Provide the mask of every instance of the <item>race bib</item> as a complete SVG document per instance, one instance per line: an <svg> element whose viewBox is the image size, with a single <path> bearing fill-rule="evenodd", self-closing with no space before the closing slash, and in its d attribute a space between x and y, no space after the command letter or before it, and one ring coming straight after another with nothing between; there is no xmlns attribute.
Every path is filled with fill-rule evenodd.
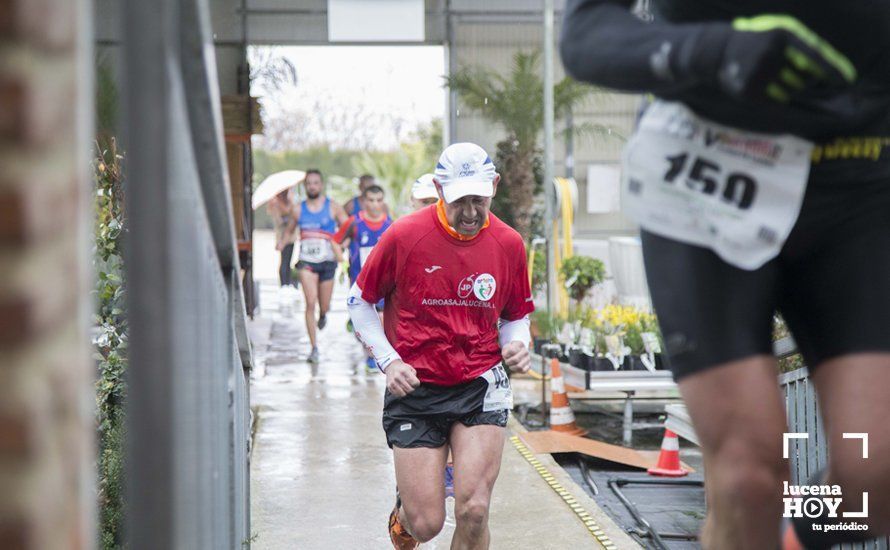
<svg viewBox="0 0 890 550"><path fill-rule="evenodd" d="M507 409L512 411L513 405L513 396L511 387L506 373L502 365L498 365L485 372L482 376L488 383L488 387L484 398L483 407L483 412L493 411Z"/></svg>
<svg viewBox="0 0 890 550"><path fill-rule="evenodd" d="M333 253L330 242L325 239L317 238L309 238L301 240L300 245L300 260L316 263L333 259Z"/></svg>
<svg viewBox="0 0 890 550"><path fill-rule="evenodd" d="M710 248L726 262L746 270L757 269L778 254L796 222L802 204L809 172L812 143L791 135L778 136L748 132L706 121L678 102L655 101L646 111L624 151L622 196L623 210L647 231L678 241Z"/></svg>
<svg viewBox="0 0 890 550"><path fill-rule="evenodd" d="M366 261L372 250L374 246L363 246L359 248L360 261L360 265L363 266L366 264Z"/></svg>

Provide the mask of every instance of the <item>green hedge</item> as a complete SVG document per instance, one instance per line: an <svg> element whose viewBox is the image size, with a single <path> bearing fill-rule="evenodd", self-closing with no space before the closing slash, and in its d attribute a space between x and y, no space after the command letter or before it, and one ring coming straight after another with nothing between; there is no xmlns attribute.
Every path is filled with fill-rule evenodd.
<svg viewBox="0 0 890 550"><path fill-rule="evenodd" d="M118 153L113 138L104 146L97 145L96 156L93 163L95 182L95 207L94 266L96 274L96 304L94 349L98 368L96 388L98 451L98 499L100 522L100 546L104 549L122 548L124 508L122 484L123 474L123 450L125 435L123 404L126 397L125 375L127 364L127 321L125 313L126 288L123 269L122 242L126 226L123 196L122 155Z"/></svg>

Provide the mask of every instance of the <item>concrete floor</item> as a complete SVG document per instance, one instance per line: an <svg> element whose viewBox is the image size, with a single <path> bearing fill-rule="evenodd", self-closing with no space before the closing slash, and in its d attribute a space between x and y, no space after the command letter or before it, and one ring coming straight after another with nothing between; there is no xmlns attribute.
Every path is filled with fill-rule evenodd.
<svg viewBox="0 0 890 550"><path fill-rule="evenodd" d="M304 360L309 345L303 326L301 301L292 308L283 307L275 281L266 281L262 287L262 312L252 327L258 363L251 389L256 424L251 466L251 484L253 548L263 549L391 549L385 525L394 500L394 476L391 451L386 446L380 419L384 385L383 375L364 373L360 347L346 330L345 287L338 285L327 329L320 336L321 362L314 370ZM492 548L549 549L597 548L601 547L577 517L508 441L506 445L500 478L495 489L491 514ZM558 465L547 455L538 457L612 539L618 549L639 547L610 521ZM277 262L266 242L255 243L256 264ZM453 527L448 524L442 534L422 548L448 548ZM276 264L258 269L258 276L271 278Z"/></svg>

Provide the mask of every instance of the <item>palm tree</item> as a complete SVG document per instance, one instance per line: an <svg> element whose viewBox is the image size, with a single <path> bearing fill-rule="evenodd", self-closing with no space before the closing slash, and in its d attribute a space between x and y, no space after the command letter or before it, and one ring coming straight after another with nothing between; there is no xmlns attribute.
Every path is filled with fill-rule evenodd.
<svg viewBox="0 0 890 550"><path fill-rule="evenodd" d="M353 163L355 173L366 173L374 175L377 181L387 189L388 195L388 202L395 207L393 214L401 214L406 210L409 199L409 192L412 184L422 174L433 171L435 164L435 158L428 153L425 143L421 142L401 143L399 151L377 152L366 152Z"/></svg>
<svg viewBox="0 0 890 550"><path fill-rule="evenodd" d="M540 51L520 52L514 54L512 67L509 73L502 75L483 67L465 67L446 77L446 86L457 92L463 104L504 129L507 135L497 145L497 166L502 178L500 189L492 207L496 214L510 224L528 241L532 236L535 195L540 192L542 183L540 147L537 142L543 126L543 82L540 68ZM555 116L557 120L565 118L571 111L596 95L601 90L566 77L554 86ZM611 130L599 124L585 124L575 128L575 132L597 135L611 134Z"/></svg>

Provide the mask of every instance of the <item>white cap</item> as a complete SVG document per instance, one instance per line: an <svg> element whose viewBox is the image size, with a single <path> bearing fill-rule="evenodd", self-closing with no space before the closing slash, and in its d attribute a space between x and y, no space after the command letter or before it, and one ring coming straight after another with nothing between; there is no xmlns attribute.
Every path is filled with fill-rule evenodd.
<svg viewBox="0 0 890 550"><path fill-rule="evenodd" d="M433 181L434 175L430 173L426 173L419 177L412 186L411 195L412 199L421 200L433 198L438 198L438 193Z"/></svg>
<svg viewBox="0 0 890 550"><path fill-rule="evenodd" d="M438 161L435 172L435 178L442 187L445 201L451 203L464 196L471 195L490 197L494 195L493 182L496 176L495 166L486 152L478 145L471 143L457 143L445 148Z"/></svg>

